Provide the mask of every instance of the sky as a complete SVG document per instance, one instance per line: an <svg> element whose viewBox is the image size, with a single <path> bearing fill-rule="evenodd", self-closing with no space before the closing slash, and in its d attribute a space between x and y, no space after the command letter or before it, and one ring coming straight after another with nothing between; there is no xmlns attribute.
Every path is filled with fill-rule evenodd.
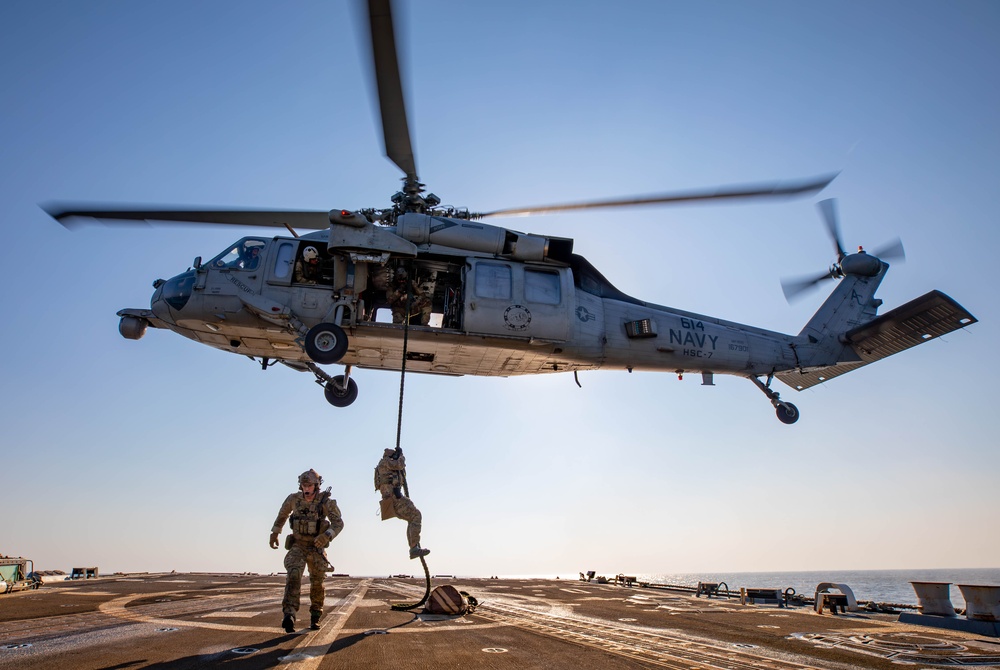
<svg viewBox="0 0 1000 670"><path fill-rule="evenodd" d="M824 271L834 259L815 202L837 197L845 246L875 247L899 235L907 249L906 263L894 263L878 293L886 311L936 288L965 305L980 323L803 392L774 384L803 414L796 425L781 425L764 395L744 378L717 376L715 387L700 386L700 376L602 371L579 374L513 378L407 376L401 439L432 574L490 575L763 571L1000 567L998 417L993 377L1000 364L994 253L1000 246L1000 86L1000 5L991 1L780 2L672 1L577 2L417 0L397 3L395 15L419 177L446 203L479 211L841 173L820 196L758 203L636 208L492 221L522 231L566 237L620 290L644 300L786 333L798 333L833 285L789 306L778 280ZM260 365L157 329L132 342L117 334L118 309L148 307L154 279L172 277L248 233L236 227L59 226L38 205L52 200L316 210L386 206L402 175L384 156L368 73L367 45L350 2L166 2L9 0L0 4L0 259L4 268L0 384L0 554L26 556L41 570L97 565L102 571L281 571L282 553L267 547L269 527L300 472L314 467L338 500L346 526L329 551L336 570L356 575L420 572L408 558L403 521L380 521L371 473L384 447L395 445L399 375L356 369L359 399L347 409L331 408L309 375Z"/></svg>

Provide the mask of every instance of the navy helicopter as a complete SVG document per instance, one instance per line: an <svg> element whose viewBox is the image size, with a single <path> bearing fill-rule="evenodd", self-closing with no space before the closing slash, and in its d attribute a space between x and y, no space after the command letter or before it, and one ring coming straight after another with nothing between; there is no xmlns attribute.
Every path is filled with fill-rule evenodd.
<svg viewBox="0 0 1000 670"><path fill-rule="evenodd" d="M833 200L819 203L838 256L833 266L821 275L786 283L785 293L790 298L828 278L841 281L798 335L785 334L642 301L617 290L588 260L573 252L573 239L529 234L481 222L487 218L589 209L684 202L785 197L818 193L833 176L790 183L774 183L477 213L446 206L418 180L405 106L389 0L368 0L368 16L385 154L404 174L402 189L391 197L392 207L354 210L302 211L143 209L64 203L42 205L53 218L67 226L80 219L182 222L284 228L289 234L245 236L207 262L196 257L192 268L168 280L156 279L150 307L119 310L121 336L139 340L149 327L167 329L214 348L250 357L266 370L276 362L313 375L331 405L345 408L359 396L353 368L397 370L405 370L444 375L507 376L606 369L700 373L704 384L713 386L715 373L747 377L766 395L784 424L797 422L800 411L770 387L774 377L799 391L977 321L950 297L936 290L879 316L875 292L889 269L887 259L903 256L898 242L876 253L843 251ZM343 374L330 375L320 365L343 364Z"/></svg>

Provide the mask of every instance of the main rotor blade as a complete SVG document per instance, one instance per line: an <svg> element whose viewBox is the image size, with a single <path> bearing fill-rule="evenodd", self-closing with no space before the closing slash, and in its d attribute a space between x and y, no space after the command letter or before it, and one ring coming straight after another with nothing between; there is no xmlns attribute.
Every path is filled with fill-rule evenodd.
<svg viewBox="0 0 1000 670"><path fill-rule="evenodd" d="M415 162L407 120L391 8L391 0L369 0L368 4L375 80L379 101L384 138L384 152L406 175L408 181L417 182Z"/></svg>
<svg viewBox="0 0 1000 670"><path fill-rule="evenodd" d="M781 282L783 292L787 301L790 303L807 291L826 279L831 279L837 277L832 271L828 271L820 275L805 277L794 279L782 279Z"/></svg>
<svg viewBox="0 0 1000 670"><path fill-rule="evenodd" d="M905 262L905 251L902 244L901 239L898 237L882 245L871 253L882 260L898 259Z"/></svg>
<svg viewBox="0 0 1000 670"><path fill-rule="evenodd" d="M104 220L129 221L152 221L273 227L289 226L293 228L323 230L330 227L329 211L232 210L212 209L199 210L189 209L129 209L112 206L88 206L82 203L48 203L41 205L43 210L68 229L74 227L73 220L82 217Z"/></svg>
<svg viewBox="0 0 1000 670"><path fill-rule="evenodd" d="M831 198L818 202L817 206L822 214L830 236L834 243L838 263L842 262L846 254L843 247L839 227L839 222L836 210L836 200Z"/></svg>
<svg viewBox="0 0 1000 670"><path fill-rule="evenodd" d="M596 201L498 210L477 215L481 218L501 216L525 216L575 210L703 201L749 198L787 197L812 194L824 188L838 175L834 174L815 178L804 182L772 182L753 185L726 186L712 189Z"/></svg>

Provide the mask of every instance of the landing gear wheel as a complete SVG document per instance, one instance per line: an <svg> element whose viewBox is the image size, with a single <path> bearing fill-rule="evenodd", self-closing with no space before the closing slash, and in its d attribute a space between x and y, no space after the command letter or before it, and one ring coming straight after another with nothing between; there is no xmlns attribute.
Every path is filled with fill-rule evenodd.
<svg viewBox="0 0 1000 670"><path fill-rule="evenodd" d="M304 347L306 352L313 361L320 364L330 364L335 363L341 359L348 350L348 342L346 334L338 325L330 323L320 323L309 330L305 337Z"/></svg>
<svg viewBox="0 0 1000 670"><path fill-rule="evenodd" d="M342 375L334 376L332 382L328 382L324 388L325 397L330 404L336 407L345 407L350 405L357 399L358 393L358 387L355 380L348 378L346 387L343 386L344 378Z"/></svg>
<svg viewBox="0 0 1000 670"><path fill-rule="evenodd" d="M786 403L782 402L776 406L776 414L778 419L785 424L794 424L799 419L800 414L796 406L790 403Z"/></svg>

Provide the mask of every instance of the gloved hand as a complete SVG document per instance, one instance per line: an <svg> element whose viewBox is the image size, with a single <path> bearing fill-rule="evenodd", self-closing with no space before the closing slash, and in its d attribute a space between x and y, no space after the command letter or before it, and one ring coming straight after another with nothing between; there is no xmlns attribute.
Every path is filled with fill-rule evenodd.
<svg viewBox="0 0 1000 670"><path fill-rule="evenodd" d="M270 536L270 547L273 549L279 549L279 532L272 532Z"/></svg>
<svg viewBox="0 0 1000 670"><path fill-rule="evenodd" d="M315 538L314 542L314 546L319 549L323 549L327 547L330 543L331 539L324 533L322 533Z"/></svg>

